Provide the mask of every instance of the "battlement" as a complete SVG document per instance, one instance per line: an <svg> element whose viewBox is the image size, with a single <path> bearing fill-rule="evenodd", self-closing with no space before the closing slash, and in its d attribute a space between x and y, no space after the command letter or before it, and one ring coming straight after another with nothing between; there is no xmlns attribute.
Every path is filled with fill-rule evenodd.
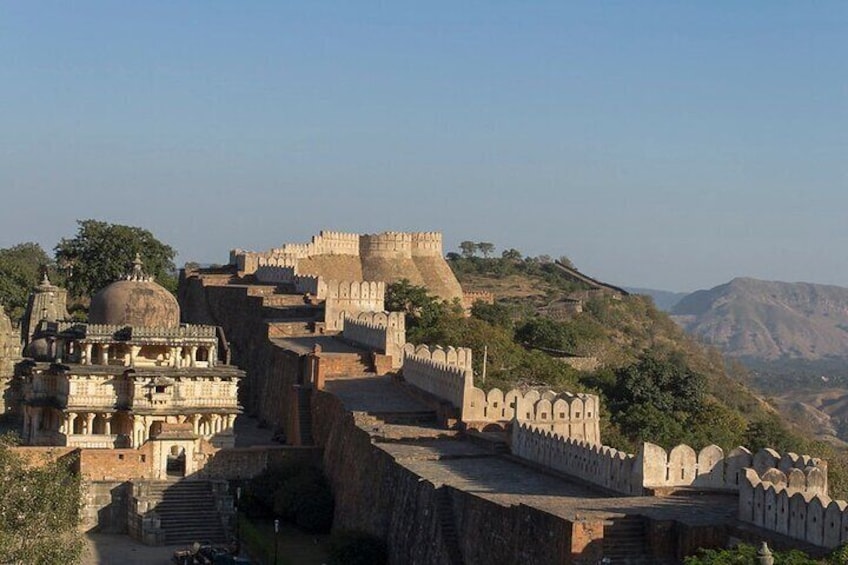
<svg viewBox="0 0 848 565"><path fill-rule="evenodd" d="M442 233L436 232L386 232L363 235L337 231L323 230L317 235L312 237L310 243L292 243L261 252L233 249L230 253L230 264L235 266L240 276L256 275L260 282L275 282L288 275L275 272L269 268L293 268L293 275L311 275L337 279L348 279L377 280L390 283L405 279L425 286L435 295L445 300L462 299L462 292L458 282L443 257Z"/></svg>
<svg viewBox="0 0 848 565"><path fill-rule="evenodd" d="M407 344L403 348L403 360L402 367L404 380L423 391L445 400L461 411L465 405L468 391L473 390L472 351L467 348L461 348Z"/></svg>
<svg viewBox="0 0 848 565"><path fill-rule="evenodd" d="M487 393L475 387L468 395L463 411L463 421L470 427L484 429L488 423L499 423L504 427L512 420L531 423L535 429L546 430L565 438L577 439L592 444L600 444L600 400L596 395L586 394L559 393L549 390L541 391L533 389L523 392L519 389L513 389L505 393L496 387Z"/></svg>
<svg viewBox="0 0 848 565"><path fill-rule="evenodd" d="M402 349L405 342L405 315L401 312L363 312L355 316L345 313L343 335L345 339L391 357L393 370L401 367L403 357Z"/></svg>
<svg viewBox="0 0 848 565"><path fill-rule="evenodd" d="M318 236L313 236L312 241L312 247L310 255L347 255L358 256L360 253L360 236L357 234L332 231L326 230L321 230Z"/></svg>
<svg viewBox="0 0 848 565"><path fill-rule="evenodd" d="M435 257L443 257L443 238L441 232L417 232L412 234L412 257L419 257L428 256Z"/></svg>
<svg viewBox="0 0 848 565"><path fill-rule="evenodd" d="M776 468L769 469L761 475L753 468L746 468L739 489L739 520L822 547L833 548L848 542L848 502L829 498L826 491L826 479L820 467L807 467L802 470L795 468L786 473Z"/></svg>

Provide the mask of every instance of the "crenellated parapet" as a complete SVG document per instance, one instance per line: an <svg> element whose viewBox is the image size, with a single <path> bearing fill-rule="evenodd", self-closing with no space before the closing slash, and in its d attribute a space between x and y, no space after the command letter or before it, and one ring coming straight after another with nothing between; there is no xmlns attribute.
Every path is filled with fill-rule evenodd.
<svg viewBox="0 0 848 565"><path fill-rule="evenodd" d="M240 276L255 275L260 282L278 283L289 275L271 269L276 267L293 269L293 275L313 275L336 279L350 279L375 280L390 283L406 279L416 284L425 286L433 295L445 300L462 299L462 289L443 257L442 233L436 232L386 232L364 235L327 230L323 230L308 243L286 244L266 251L258 252L235 249L230 252L230 265L235 267Z"/></svg>
<svg viewBox="0 0 848 565"><path fill-rule="evenodd" d="M637 496L642 495L644 491L638 469L637 457L611 447L590 443L576 438L566 438L547 430L540 429L528 423L516 422L512 429L511 450L514 455L532 462L581 479L588 482L618 493Z"/></svg>
<svg viewBox="0 0 848 565"><path fill-rule="evenodd" d="M385 232L378 234L372 234L362 235L360 239L360 252L363 258L373 257L394 258L412 258L412 234L401 232Z"/></svg>
<svg viewBox="0 0 848 565"><path fill-rule="evenodd" d="M833 548L848 542L848 502L828 497L826 472L822 467L813 465L802 468L793 467L786 472L778 468L770 468L761 473L752 467L744 469L739 488L739 520L822 547Z"/></svg>
<svg viewBox="0 0 848 565"><path fill-rule="evenodd" d="M401 367L403 358L403 346L405 342L405 315L400 312L363 312L356 315L345 313L343 335L344 339L391 357L393 370Z"/></svg>
<svg viewBox="0 0 848 565"><path fill-rule="evenodd" d="M343 255L358 256L360 253L360 234L340 232L327 230L322 230L319 235L312 238L312 254L321 255Z"/></svg>
<svg viewBox="0 0 848 565"><path fill-rule="evenodd" d="M381 281L325 281L319 278L318 291L318 297L325 300L325 326L328 331L342 331L346 314L358 314L364 312L383 312L385 308L385 300L386 284Z"/></svg>
<svg viewBox="0 0 848 565"><path fill-rule="evenodd" d="M406 344L403 348L403 361L402 368L404 380L416 387L448 402L461 411L466 404L467 395L474 388L471 349L460 348Z"/></svg>
<svg viewBox="0 0 848 565"><path fill-rule="evenodd" d="M411 234L411 252L413 257L443 257L443 238L441 232L415 232Z"/></svg>
<svg viewBox="0 0 848 565"><path fill-rule="evenodd" d="M527 390L513 389L505 393L497 388L492 388L488 393L476 388L469 393L463 414L465 423L473 427L482 428L488 423L499 423L504 427L512 420L530 423L536 428L546 430L563 437L582 440L594 444L600 444L600 401L598 396L589 394L556 393L550 390L541 391L534 389Z"/></svg>

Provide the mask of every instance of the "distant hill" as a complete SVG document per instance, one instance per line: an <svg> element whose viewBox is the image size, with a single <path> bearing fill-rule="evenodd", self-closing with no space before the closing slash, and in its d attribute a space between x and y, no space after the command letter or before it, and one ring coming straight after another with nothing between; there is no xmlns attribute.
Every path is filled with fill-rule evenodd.
<svg viewBox="0 0 848 565"><path fill-rule="evenodd" d="M624 288L632 294L645 295L652 298L656 307L661 310L667 312L671 312L675 305L681 300L690 294L686 292L676 292L663 290L629 287Z"/></svg>
<svg viewBox="0 0 848 565"><path fill-rule="evenodd" d="M848 288L807 283L792 283L765 281L748 278L738 278L709 290L697 291L680 300L671 311L673 318L688 332L717 347L730 356L770 361L782 359L797 359L811 361L837 357L848 357Z"/></svg>

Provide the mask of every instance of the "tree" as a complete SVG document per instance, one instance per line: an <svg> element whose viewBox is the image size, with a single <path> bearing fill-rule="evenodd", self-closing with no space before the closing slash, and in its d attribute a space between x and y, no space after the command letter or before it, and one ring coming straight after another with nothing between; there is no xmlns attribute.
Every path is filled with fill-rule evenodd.
<svg viewBox="0 0 848 565"><path fill-rule="evenodd" d="M23 315L27 302L28 296L33 287L37 285L41 278L43 270L51 262L49 257L38 243L27 242L19 244L12 247L0 250L0 308L5 307L9 316L14 320L20 319Z"/></svg>
<svg viewBox="0 0 848 565"><path fill-rule="evenodd" d="M577 269L573 263L568 256L564 255L561 255L558 260L558 262L569 268L573 269Z"/></svg>
<svg viewBox="0 0 848 565"><path fill-rule="evenodd" d="M487 242L480 242L476 244L477 249L482 253L484 258L488 258L490 254L494 251L495 247L494 244Z"/></svg>
<svg viewBox="0 0 848 565"><path fill-rule="evenodd" d="M462 256L466 258L470 258L474 256L477 249L477 244L471 241L462 241L459 246Z"/></svg>
<svg viewBox="0 0 848 565"><path fill-rule="evenodd" d="M81 534L78 527L81 499L80 479L69 470L67 460L44 461L41 465L32 466L14 451L14 441L7 435L0 438L0 563L20 563L61 564L77 562L83 547Z"/></svg>
<svg viewBox="0 0 848 565"><path fill-rule="evenodd" d="M521 261L523 257L522 253L518 249L511 248L503 251L501 255L502 259L510 261L517 262Z"/></svg>
<svg viewBox="0 0 848 565"><path fill-rule="evenodd" d="M93 220L78 221L79 227L76 237L68 239L63 238L55 248L55 255L58 265L66 267L69 273L67 285L72 295L78 297L90 296L102 288L126 274L136 254L140 254L146 273L155 277L166 287L174 286L174 249L155 238L151 232L141 228L109 223Z"/></svg>
<svg viewBox="0 0 848 565"><path fill-rule="evenodd" d="M413 285L406 279L387 285L385 303L386 310L405 312L405 317L408 341L414 341L430 328L436 325L444 318L452 318L460 315L462 309L461 305L445 303L429 295L425 287Z"/></svg>

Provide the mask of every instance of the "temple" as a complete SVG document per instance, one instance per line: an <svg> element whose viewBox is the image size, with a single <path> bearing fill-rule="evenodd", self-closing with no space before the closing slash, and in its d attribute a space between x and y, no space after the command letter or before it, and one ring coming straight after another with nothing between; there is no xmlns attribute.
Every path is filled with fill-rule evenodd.
<svg viewBox="0 0 848 565"><path fill-rule="evenodd" d="M92 298L88 323L74 322L67 313L65 291L51 284L47 278L33 291L23 323L24 362L19 364L19 382L25 444L93 448L136 448L167 430L180 429L182 440L207 440L216 448L234 446L233 426L240 409L237 398L238 383L245 373L220 361L219 356L226 360L226 344L215 326L180 324L180 308L173 295L145 274L138 256L129 275L103 289Z"/></svg>

